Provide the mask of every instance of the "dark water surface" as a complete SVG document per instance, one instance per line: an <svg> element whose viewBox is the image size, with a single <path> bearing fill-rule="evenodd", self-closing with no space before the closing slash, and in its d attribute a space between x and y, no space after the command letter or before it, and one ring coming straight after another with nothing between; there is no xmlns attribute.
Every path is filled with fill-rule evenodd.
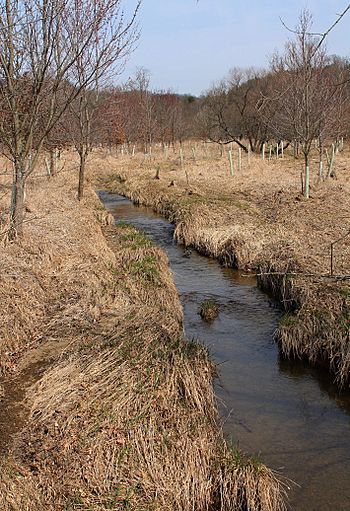
<svg viewBox="0 0 350 511"><path fill-rule="evenodd" d="M174 243L173 236L174 226L147 208L134 206L130 201L117 195L100 191L100 198L118 221L130 223L143 230L159 246L167 253L184 311L187 338L199 339L209 347L214 360L219 366L219 379L216 385L216 391L220 401L220 410L225 422L225 434L249 454L258 454L265 463L299 484L291 489L290 498L291 508L298 511L341 511L350 510L350 392L339 394L326 371L315 369L301 362L291 362L280 359L277 345L273 342L273 334L281 313L266 295L259 290L253 278L242 277L238 271L221 267L216 261L199 255L193 251L187 258L183 247ZM204 299L214 298L220 305L220 315L213 323L207 324L199 317L198 310Z"/></svg>

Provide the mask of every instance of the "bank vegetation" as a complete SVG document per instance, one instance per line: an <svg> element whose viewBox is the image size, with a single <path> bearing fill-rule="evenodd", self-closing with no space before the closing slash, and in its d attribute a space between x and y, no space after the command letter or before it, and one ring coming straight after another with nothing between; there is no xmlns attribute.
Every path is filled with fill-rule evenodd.
<svg viewBox="0 0 350 511"><path fill-rule="evenodd" d="M167 258L143 233L123 224L116 226L89 186L84 202L76 203L75 170L79 164L77 159L73 166L48 181L43 168L29 182L27 200L27 219L20 242L1 244L1 401L0 424L4 424L1 437L0 506L4 511L35 511L131 509L208 510L254 509L277 510L284 509L285 487L273 473L261 463L245 456L224 442L212 387L215 369L204 346L184 340L181 305L169 271Z"/></svg>
<svg viewBox="0 0 350 511"><path fill-rule="evenodd" d="M131 198L134 202L150 206L176 224L175 237L179 242L204 254L218 259L223 265L236 267L247 273L256 274L259 285L277 299L286 313L275 334L284 356L309 360L313 364L325 365L330 369L339 386L346 385L349 377L349 239L348 235L349 181L347 170L350 156L348 146L338 153L335 168L336 178L319 179L317 175L310 181L311 191L309 200L299 194L300 177L297 170L300 164L291 150L285 152L283 157L262 160L261 155L246 155L241 161L241 170L236 163L234 176L230 172L229 158L214 146L204 149L203 145L196 145L197 156L194 161L190 144L183 148L183 165L176 151L165 160L162 151L150 161L141 156L137 159L108 157L99 174L104 185ZM311 163L317 162L318 151L314 148L310 157Z"/></svg>

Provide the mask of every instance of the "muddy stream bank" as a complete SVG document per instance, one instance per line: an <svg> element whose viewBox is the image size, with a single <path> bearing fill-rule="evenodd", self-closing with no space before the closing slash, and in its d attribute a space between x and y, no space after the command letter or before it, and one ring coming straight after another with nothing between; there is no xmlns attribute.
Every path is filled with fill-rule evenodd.
<svg viewBox="0 0 350 511"><path fill-rule="evenodd" d="M281 313L270 298L258 289L254 278L242 277L240 272L220 266L217 261L201 256L194 251L190 253L173 241L174 226L147 208L135 206L128 200L115 194L100 192L100 199L118 221L130 223L146 232L151 239L167 253L184 311L186 337L200 340L208 346L219 371L216 388L226 436L248 454L257 455L269 466L285 476L297 482L299 486L293 486L289 496L292 509L303 511L350 510L350 392L339 393L327 371L310 367L307 363L286 361L279 356L278 348L272 338ZM220 306L220 316L211 323L205 323L198 313L200 305L206 299L214 299Z"/></svg>

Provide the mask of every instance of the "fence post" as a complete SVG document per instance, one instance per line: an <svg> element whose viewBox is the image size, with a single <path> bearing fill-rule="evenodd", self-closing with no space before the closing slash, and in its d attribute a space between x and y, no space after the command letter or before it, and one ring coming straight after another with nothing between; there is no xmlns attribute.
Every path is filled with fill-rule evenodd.
<svg viewBox="0 0 350 511"><path fill-rule="evenodd" d="M334 272L333 268L334 252L334 243L331 243L330 248L331 246L331 253L330 270L330 275L333 276L333 270Z"/></svg>

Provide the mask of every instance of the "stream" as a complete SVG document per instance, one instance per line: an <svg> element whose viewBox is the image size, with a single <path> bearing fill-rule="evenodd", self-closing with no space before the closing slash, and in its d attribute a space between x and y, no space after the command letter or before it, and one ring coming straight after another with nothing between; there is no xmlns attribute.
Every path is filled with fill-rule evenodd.
<svg viewBox="0 0 350 511"><path fill-rule="evenodd" d="M174 226L148 208L133 205L130 201L118 195L100 191L100 199L118 221L129 223L144 231L167 254L184 311L184 324L187 338L199 340L209 348L212 358L218 366L219 376L215 384L221 415L223 419L225 436L250 455L258 455L263 462L284 476L295 481L290 492L290 506L297 511L350 511L350 391L339 393L326 370L316 369L301 361L288 361L281 358L272 336L282 313L271 298L258 289L254 277L243 277L239 271L221 267L217 261L200 255L194 251L188 254L183 247L173 241ZM207 299L214 299L220 306L220 315L213 323L205 323L198 314L200 304Z"/></svg>

